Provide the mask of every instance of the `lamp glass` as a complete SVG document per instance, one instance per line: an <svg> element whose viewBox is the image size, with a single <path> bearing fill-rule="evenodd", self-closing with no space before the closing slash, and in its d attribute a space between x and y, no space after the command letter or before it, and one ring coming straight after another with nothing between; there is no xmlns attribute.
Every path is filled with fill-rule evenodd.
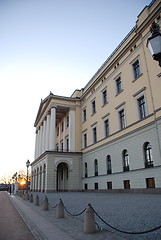
<svg viewBox="0 0 161 240"><path fill-rule="evenodd" d="M157 54L161 52L161 35L157 35L159 36L151 37L148 42L148 47L152 55Z"/></svg>

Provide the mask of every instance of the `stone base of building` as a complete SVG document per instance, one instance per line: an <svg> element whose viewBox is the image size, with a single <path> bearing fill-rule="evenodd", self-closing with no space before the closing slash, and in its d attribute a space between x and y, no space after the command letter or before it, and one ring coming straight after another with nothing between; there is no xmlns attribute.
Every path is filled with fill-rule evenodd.
<svg viewBox="0 0 161 240"><path fill-rule="evenodd" d="M107 189L101 189L97 190L93 189L83 190L83 192L96 192L100 193L98 192L111 193L139 193L144 194L142 193L157 194L161 194L161 188L146 188L148 189L142 188L138 188L134 189L109 189L111 190Z"/></svg>

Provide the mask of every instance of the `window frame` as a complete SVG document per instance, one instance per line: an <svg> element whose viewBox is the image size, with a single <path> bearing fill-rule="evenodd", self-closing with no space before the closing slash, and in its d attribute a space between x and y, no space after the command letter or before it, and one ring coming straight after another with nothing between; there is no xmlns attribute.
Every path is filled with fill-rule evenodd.
<svg viewBox="0 0 161 240"><path fill-rule="evenodd" d="M141 64L140 60L140 56L137 56L131 63L132 74L133 76L133 81L137 80L142 74ZM134 66L136 62L138 62L138 65L136 69L136 67ZM139 72L138 70L137 68L138 68L139 68ZM137 73L138 72L140 73Z"/></svg>
<svg viewBox="0 0 161 240"><path fill-rule="evenodd" d="M152 148L150 142L145 142L143 146L144 154L144 160L145 168L150 168L154 166L153 161Z"/></svg>
<svg viewBox="0 0 161 240"><path fill-rule="evenodd" d="M112 188L112 181L108 181L107 184L107 189L111 190Z"/></svg>
<svg viewBox="0 0 161 240"><path fill-rule="evenodd" d="M95 125L93 128L92 126L92 130L93 140L93 144L97 143L97 127Z"/></svg>
<svg viewBox="0 0 161 240"><path fill-rule="evenodd" d="M122 84L122 80L121 75L118 75L115 79L116 93L116 95L120 94L123 90Z"/></svg>
<svg viewBox="0 0 161 240"><path fill-rule="evenodd" d="M102 100L103 106L107 104L108 102L107 90L106 87L103 91L102 89Z"/></svg>
<svg viewBox="0 0 161 240"><path fill-rule="evenodd" d="M109 125L109 118L105 118L107 119L104 119L104 134L105 138L108 138L110 136ZM108 124L107 125L107 123L108 123Z"/></svg>
<svg viewBox="0 0 161 240"><path fill-rule="evenodd" d="M151 178L146 178L146 188L155 188L155 178L153 177Z"/></svg>
<svg viewBox="0 0 161 240"><path fill-rule="evenodd" d="M82 120L84 123L87 119L87 109L85 107L82 111Z"/></svg>
<svg viewBox="0 0 161 240"><path fill-rule="evenodd" d="M125 108L124 107L118 110L119 119L120 129L121 130L122 130L126 128L126 121ZM123 116L122 114L123 111Z"/></svg>
<svg viewBox="0 0 161 240"><path fill-rule="evenodd" d="M86 179L88 176L88 165L86 161L84 164L84 173L86 175L84 175Z"/></svg>
<svg viewBox="0 0 161 240"><path fill-rule="evenodd" d="M147 117L146 104L145 96L143 95L137 98L138 107L139 117L140 120L142 120L146 118ZM144 101L142 104L141 101L143 98L144 100Z"/></svg>
<svg viewBox="0 0 161 240"><path fill-rule="evenodd" d="M112 164L111 157L112 156L108 155L107 154L106 159L107 173L108 174L112 174Z"/></svg>
<svg viewBox="0 0 161 240"><path fill-rule="evenodd" d="M94 161L94 176L98 176L98 160L96 158Z"/></svg>
<svg viewBox="0 0 161 240"><path fill-rule="evenodd" d="M62 121L61 124L61 130L63 133L64 129L64 121Z"/></svg>
<svg viewBox="0 0 161 240"><path fill-rule="evenodd" d="M87 132L83 133L83 147L86 148L87 146Z"/></svg>
<svg viewBox="0 0 161 240"><path fill-rule="evenodd" d="M66 121L66 128L70 127L69 126L69 116L67 116Z"/></svg>
<svg viewBox="0 0 161 240"><path fill-rule="evenodd" d="M91 102L91 110L93 116L96 112L96 99L93 99Z"/></svg>
<svg viewBox="0 0 161 240"><path fill-rule="evenodd" d="M130 189L130 180L123 180L124 185L124 189Z"/></svg>
<svg viewBox="0 0 161 240"><path fill-rule="evenodd" d="M123 161L123 169L124 173L125 171L129 171L129 155L127 150L125 148L122 153Z"/></svg>
<svg viewBox="0 0 161 240"><path fill-rule="evenodd" d="M69 152L69 137L66 137L66 151Z"/></svg>

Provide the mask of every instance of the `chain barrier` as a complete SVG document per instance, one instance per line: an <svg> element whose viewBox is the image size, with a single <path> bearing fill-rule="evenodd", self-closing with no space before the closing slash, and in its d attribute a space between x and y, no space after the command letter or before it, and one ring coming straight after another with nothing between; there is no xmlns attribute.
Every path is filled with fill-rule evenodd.
<svg viewBox="0 0 161 240"><path fill-rule="evenodd" d="M148 233L161 229L161 225L152 229L143 231L141 232L130 232L118 229L109 224L95 211L93 207L89 204L90 208L91 207L98 218L109 227L119 232L127 234L138 234L136 235L140 234L144 234Z"/></svg>
<svg viewBox="0 0 161 240"><path fill-rule="evenodd" d="M92 204L89 204L87 205L91 207L93 211L100 220L109 227L116 231L126 234L128 234L135 235L133 234L139 235L148 233L153 232L157 230L161 229L161 225L151 229L143 231L137 232L131 232L122 230L115 227L111 225L100 216L91 205ZM77 214L73 214L67 210L67 209L64 204L62 200L60 199L66 212L70 215L76 217L74 216L79 216L85 212L86 210L86 208L84 208L81 212ZM54 206L52 206L49 202L49 204L52 208L56 208L58 204L57 204ZM44 201L39 201L42 202ZM96 224L98 225L97 222Z"/></svg>
<svg viewBox="0 0 161 240"><path fill-rule="evenodd" d="M68 211L64 205L63 201L62 204L63 202L63 206L65 210L69 215L74 216L79 216L85 212L86 208L84 208L81 212L77 214L73 214Z"/></svg>
<svg viewBox="0 0 161 240"><path fill-rule="evenodd" d="M54 206L52 206L48 201L49 206L54 209L56 208L58 204L57 204Z"/></svg>

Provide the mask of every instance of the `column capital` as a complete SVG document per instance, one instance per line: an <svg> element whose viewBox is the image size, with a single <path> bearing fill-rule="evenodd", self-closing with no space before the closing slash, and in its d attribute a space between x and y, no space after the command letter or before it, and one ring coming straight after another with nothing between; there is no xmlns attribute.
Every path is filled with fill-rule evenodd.
<svg viewBox="0 0 161 240"><path fill-rule="evenodd" d="M75 111L76 109L76 107L74 106L70 106L69 111Z"/></svg>

